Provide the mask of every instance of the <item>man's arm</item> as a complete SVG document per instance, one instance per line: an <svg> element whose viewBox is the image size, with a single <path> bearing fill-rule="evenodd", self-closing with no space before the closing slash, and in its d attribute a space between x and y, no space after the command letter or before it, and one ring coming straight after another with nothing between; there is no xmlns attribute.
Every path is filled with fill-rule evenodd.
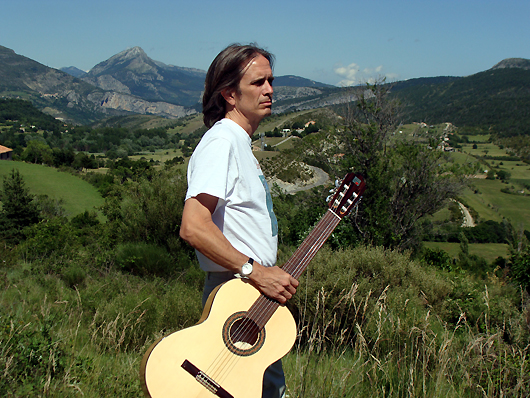
<svg viewBox="0 0 530 398"><path fill-rule="evenodd" d="M234 248L213 222L212 215L216 207L218 198L207 194L200 194L195 197L189 198L185 203L180 231L180 236L193 247L211 260L232 272L239 273L243 264L247 262L248 257ZM253 271L249 278L254 287L267 296L283 304L295 294L298 285L298 281L279 267L265 267L255 261L253 265Z"/></svg>

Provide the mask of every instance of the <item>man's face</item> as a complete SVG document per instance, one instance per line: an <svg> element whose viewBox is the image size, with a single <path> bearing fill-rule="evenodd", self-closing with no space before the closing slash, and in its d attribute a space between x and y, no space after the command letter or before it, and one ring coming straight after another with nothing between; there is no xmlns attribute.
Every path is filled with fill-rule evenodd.
<svg viewBox="0 0 530 398"><path fill-rule="evenodd" d="M250 61L240 82L238 92L234 93L235 109L239 114L243 116L252 124L257 126L262 119L271 114L272 100L273 90L272 86L273 76L269 62L263 55L259 55Z"/></svg>

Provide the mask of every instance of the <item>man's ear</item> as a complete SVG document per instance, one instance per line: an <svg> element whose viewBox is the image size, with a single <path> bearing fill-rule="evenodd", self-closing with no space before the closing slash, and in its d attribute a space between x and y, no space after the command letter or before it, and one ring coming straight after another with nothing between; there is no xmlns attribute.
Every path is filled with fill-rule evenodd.
<svg viewBox="0 0 530 398"><path fill-rule="evenodd" d="M223 90L222 89L221 93L227 104L234 106L235 106L235 90L231 89L232 88L227 88Z"/></svg>

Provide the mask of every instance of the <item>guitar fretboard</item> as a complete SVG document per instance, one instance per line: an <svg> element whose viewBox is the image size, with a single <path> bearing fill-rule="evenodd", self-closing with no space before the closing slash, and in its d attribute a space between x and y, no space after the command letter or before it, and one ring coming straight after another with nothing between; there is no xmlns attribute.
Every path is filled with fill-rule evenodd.
<svg viewBox="0 0 530 398"><path fill-rule="evenodd" d="M342 219L332 211L328 210L318 223L290 258L284 265L282 269L297 279L299 278L308 265ZM258 325L260 329L263 328L280 304L278 302L267 297L262 294L254 303L248 311L247 317L251 319Z"/></svg>

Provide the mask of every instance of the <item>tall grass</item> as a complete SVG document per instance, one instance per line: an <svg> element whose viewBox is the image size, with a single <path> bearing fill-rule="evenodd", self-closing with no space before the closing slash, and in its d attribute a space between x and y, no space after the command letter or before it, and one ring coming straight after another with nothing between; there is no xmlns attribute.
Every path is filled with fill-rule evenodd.
<svg viewBox="0 0 530 398"><path fill-rule="evenodd" d="M467 276L441 273L410 260L407 255L376 248L361 248L336 252L324 247L302 277L299 291L290 305L300 325L297 344L284 359L289 397L525 397L530 395L530 340L522 306L524 298L520 291L498 280L476 281ZM6 265L0 265L0 396L13 397L142 397L138 372L141 358L151 343L165 334L192 325L199 319L201 311L201 293L196 284L190 285L181 276L170 279L140 277L110 269L103 272L88 269L82 282L72 286L57 275L40 273L34 264L17 263L11 259Z"/></svg>
<svg viewBox="0 0 530 398"><path fill-rule="evenodd" d="M463 312L455 326L450 326L428 311L424 317L409 318L414 316L404 311L388 310L386 291L377 299L373 315L363 329L358 322L352 331L345 328L335 331L337 338L331 343L325 337L334 326L335 318L315 320L304 333L309 336L306 344L299 343L292 352L284 358L284 367L287 375L289 395L293 397L518 397L528 397L530 393L530 349L528 345L510 344L504 340L504 329L490 330L484 333L477 332L469 323ZM366 304L370 297L358 297L346 292L341 299L358 301L357 309L365 316ZM325 295L322 291L322 301Z"/></svg>
<svg viewBox="0 0 530 398"><path fill-rule="evenodd" d="M299 397L526 397L530 395L530 357L529 332L521 306L523 297L509 287L494 279L490 280L486 285L467 280L463 282L450 274L441 275L412 262L404 255L379 249L360 248L337 253L325 250L316 257L299 291L299 306L306 309L299 314L301 325L297 346L284 359L290 397ZM350 284L341 281L341 277L352 280Z"/></svg>
<svg viewBox="0 0 530 398"><path fill-rule="evenodd" d="M178 280L166 281L158 279L147 280L119 273L111 273L101 277L87 277L82 286L71 289L60 278L49 275L29 275L28 268L18 267L0 275L0 367L2 374L0 381L0 395L8 397L38 396L137 397L141 394L138 372L141 355L155 339L167 333L194 324L200 316L200 292L195 288L190 288Z"/></svg>

